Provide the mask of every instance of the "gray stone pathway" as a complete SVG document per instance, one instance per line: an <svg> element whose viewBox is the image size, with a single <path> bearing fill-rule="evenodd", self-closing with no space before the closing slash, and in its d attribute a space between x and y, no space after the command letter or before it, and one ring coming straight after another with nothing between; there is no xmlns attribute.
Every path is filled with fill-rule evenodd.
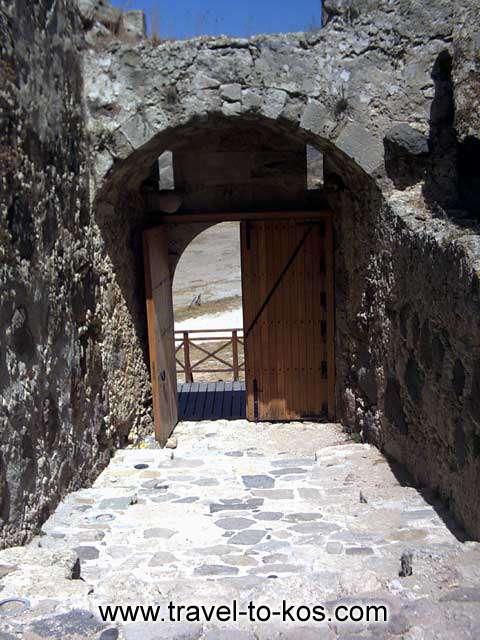
<svg viewBox="0 0 480 640"><path fill-rule="evenodd" d="M349 441L337 425L291 424L287 425L254 425L242 422L184 423L177 428L178 448L161 450L146 442L146 448L120 450L92 487L68 495L43 527L43 533L25 547L0 552L0 599L28 598L28 608L22 612L21 603L0 604L0 639L86 638L140 640L187 638L278 639L285 638L320 639L403 638L407 640L480 638L480 544L464 540L441 505L406 482L375 448ZM389 608L389 622L381 624L322 622L231 622L103 624L98 615L98 605L166 605L170 600L180 605L230 605L235 598L241 608L251 602L280 610L283 599L296 606L322 604L331 609L340 603L383 603ZM412 553L412 575L399 577L402 555Z"/></svg>

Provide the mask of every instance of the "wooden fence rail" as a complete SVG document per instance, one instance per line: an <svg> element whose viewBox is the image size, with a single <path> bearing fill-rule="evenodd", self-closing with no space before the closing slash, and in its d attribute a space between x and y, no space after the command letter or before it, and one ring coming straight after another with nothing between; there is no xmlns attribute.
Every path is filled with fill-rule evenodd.
<svg viewBox="0 0 480 640"><path fill-rule="evenodd" d="M243 349L244 340L243 329L237 328L233 329L218 329L175 331L175 355L177 366L177 374L184 374L186 382L194 382L194 374L232 373L233 381L238 381L240 377L240 372L244 370L244 361L240 362L239 351L239 346ZM192 354L200 358L192 363ZM209 367L208 363L213 363L217 368ZM222 364L224 368L218 368L218 363Z"/></svg>

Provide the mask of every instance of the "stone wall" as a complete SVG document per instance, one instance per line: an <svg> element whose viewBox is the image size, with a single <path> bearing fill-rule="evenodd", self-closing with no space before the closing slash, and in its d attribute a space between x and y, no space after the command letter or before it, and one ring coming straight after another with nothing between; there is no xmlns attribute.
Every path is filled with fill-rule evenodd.
<svg viewBox="0 0 480 640"><path fill-rule="evenodd" d="M70 3L18 0L0 3L1 54L0 63L0 94L1 116L0 165L1 171L0 282L0 547L25 541L47 517L63 494L93 480L107 462L116 436L107 429L108 402L101 351L101 331L96 314L99 277L95 267L96 234L92 225L89 206L87 153L82 106L82 82L77 37L80 29Z"/></svg>
<svg viewBox="0 0 480 640"><path fill-rule="evenodd" d="M480 27L478 17L480 9L478 0L457 0L455 4L455 26L453 44L453 81L455 105L455 127L458 137L459 190L464 206L480 221L480 173L478 169L478 159L480 155L480 111L478 107L480 99Z"/></svg>
<svg viewBox="0 0 480 640"><path fill-rule="evenodd" d="M384 203L375 187L357 177L349 180L344 172L342 189L328 194L334 210L349 213L336 215L336 317L337 409L343 424L377 446L408 469L421 489L429 489L441 496L470 535L478 539L480 535L480 515L476 493L480 478L480 448L479 383L480 341L479 294L480 238L475 224L454 225L446 219L434 218L422 200L420 189L392 194ZM326 174L326 185L333 185L336 168L329 165Z"/></svg>
<svg viewBox="0 0 480 640"><path fill-rule="evenodd" d="M454 68L453 72L455 85L455 126L461 141L468 137L480 138L480 113L478 107L480 96L480 27L478 18L479 6L478 0L455 0L453 54Z"/></svg>
<svg viewBox="0 0 480 640"><path fill-rule="evenodd" d="M421 486L435 489L446 502L462 525L478 539L480 535L480 513L477 489L480 482L480 318L478 312L480 301L479 269L480 265L480 237L475 226L455 227L444 220L420 219L414 213L405 217L406 205L401 200L392 207L401 214L402 223L393 224L390 240L392 249L391 280L386 311L388 340L385 345L386 359L384 372L385 386L383 401L384 449L409 468Z"/></svg>

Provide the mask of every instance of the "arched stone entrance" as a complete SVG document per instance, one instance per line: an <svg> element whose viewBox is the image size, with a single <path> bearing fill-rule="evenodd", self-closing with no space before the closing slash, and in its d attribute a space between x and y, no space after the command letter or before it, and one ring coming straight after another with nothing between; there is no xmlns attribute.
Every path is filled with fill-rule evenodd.
<svg viewBox="0 0 480 640"><path fill-rule="evenodd" d="M98 221L113 263L113 272L129 287L124 292L130 302L130 336L136 334L135 342L128 338L128 346L137 362L135 383L129 387L143 390L146 403L149 396L148 371L146 365L146 322L143 309L143 268L141 256L141 234L147 228L163 225L171 274L181 253L195 235L217 221L267 215L272 220L293 218L300 210L304 219L312 219L332 201L335 236L335 297L345 306L363 286L362 280L373 249L366 255L354 247L360 242L371 245L375 231L375 216L379 215L382 199L374 180L334 145L286 121L274 122L262 116L234 117L213 114L204 120L195 119L188 125L161 133L123 162L108 179L99 195L97 206ZM369 352L369 345L359 346L356 329L353 332L343 308L337 317L336 340L332 334L331 343L336 342L336 364L331 363L331 379L336 379L336 390L332 388L329 415L342 418L348 409L348 378L352 360L359 351ZM321 149L324 154L325 190L309 190L307 184L306 143ZM167 149L172 152L176 191L161 194L153 185L158 183L155 177L155 160ZM178 196L178 210L173 214L161 210L166 197ZM353 229L358 215L371 222ZM127 236L131 239L129 248L118 251ZM344 235L352 245L341 248ZM329 359L319 357L320 367ZM318 308L323 304L319 291ZM359 296L357 304L364 303Z"/></svg>

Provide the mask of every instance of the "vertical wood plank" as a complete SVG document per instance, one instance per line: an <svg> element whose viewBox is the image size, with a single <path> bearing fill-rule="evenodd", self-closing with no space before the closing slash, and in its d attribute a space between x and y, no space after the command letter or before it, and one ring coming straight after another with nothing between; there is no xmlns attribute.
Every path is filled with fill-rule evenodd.
<svg viewBox="0 0 480 640"><path fill-rule="evenodd" d="M190 349L189 333L187 331L183 333L183 339L184 361L185 377L185 381L190 383L193 382L193 375L191 366Z"/></svg>
<svg viewBox="0 0 480 640"><path fill-rule="evenodd" d="M143 239L148 340L152 389L152 400L156 439L162 446L166 442L178 420L178 409L174 328L171 277L169 267L167 238L165 228L160 226L144 231Z"/></svg>
<svg viewBox="0 0 480 640"><path fill-rule="evenodd" d="M316 398L313 393L313 382L312 351L316 350L316 345L313 340L313 296L312 257L316 253L317 245L317 226L313 225L304 247L305 298L304 307L304 343L305 364L304 387L304 403L303 405L304 415L314 415L315 411Z"/></svg>
<svg viewBox="0 0 480 640"><path fill-rule="evenodd" d="M279 291L276 290L264 312L267 324L266 345L265 349L268 366L268 374L265 380L266 384L265 411L264 420L278 420L277 406L279 375L278 365L279 361L278 332L277 327ZM281 262L282 256L279 241L281 237L281 222L277 223L265 223L263 252L266 264L265 291L263 298L268 295L277 280L280 270L277 265ZM267 251L267 237L270 249Z"/></svg>
<svg viewBox="0 0 480 640"><path fill-rule="evenodd" d="M161 422L160 397L157 370L158 372L156 338L155 315L155 309L153 299L151 266L149 240L147 234L143 234L143 241L144 266L145 278L145 289L147 320L148 344L152 393L152 405L154 417L155 436L158 441L161 437Z"/></svg>
<svg viewBox="0 0 480 640"><path fill-rule="evenodd" d="M334 257L333 234L333 227L331 215L325 222L326 226L325 247L326 245L326 273L327 295L327 356L328 378L327 384L328 388L328 413L329 419L333 421L335 417L335 365L334 342L334 267L333 263Z"/></svg>
<svg viewBox="0 0 480 640"><path fill-rule="evenodd" d="M253 412L253 378L254 378L252 366L252 343L251 338L247 338L245 334L250 324L254 307L254 302L252 298L251 285L251 265L252 261L250 253L250 248L247 236L249 232L248 226L250 222L241 222L240 227L241 267L242 295L242 306L244 333L244 352L246 396L246 406L245 410L247 419L251 421L254 419Z"/></svg>
<svg viewBox="0 0 480 640"><path fill-rule="evenodd" d="M239 381L239 370L238 347L238 334L237 330L232 330L232 353L233 375L234 381Z"/></svg>
<svg viewBox="0 0 480 640"><path fill-rule="evenodd" d="M269 310L266 308L253 330L255 350L255 376L257 383L257 398L258 420L269 420L270 382L270 356L271 338L269 330ZM270 248L268 248L267 238L268 230L266 222L260 222L253 225L255 232L255 244L252 248L256 273L256 277L253 284L255 288L255 310L259 309L268 293L268 272Z"/></svg>

